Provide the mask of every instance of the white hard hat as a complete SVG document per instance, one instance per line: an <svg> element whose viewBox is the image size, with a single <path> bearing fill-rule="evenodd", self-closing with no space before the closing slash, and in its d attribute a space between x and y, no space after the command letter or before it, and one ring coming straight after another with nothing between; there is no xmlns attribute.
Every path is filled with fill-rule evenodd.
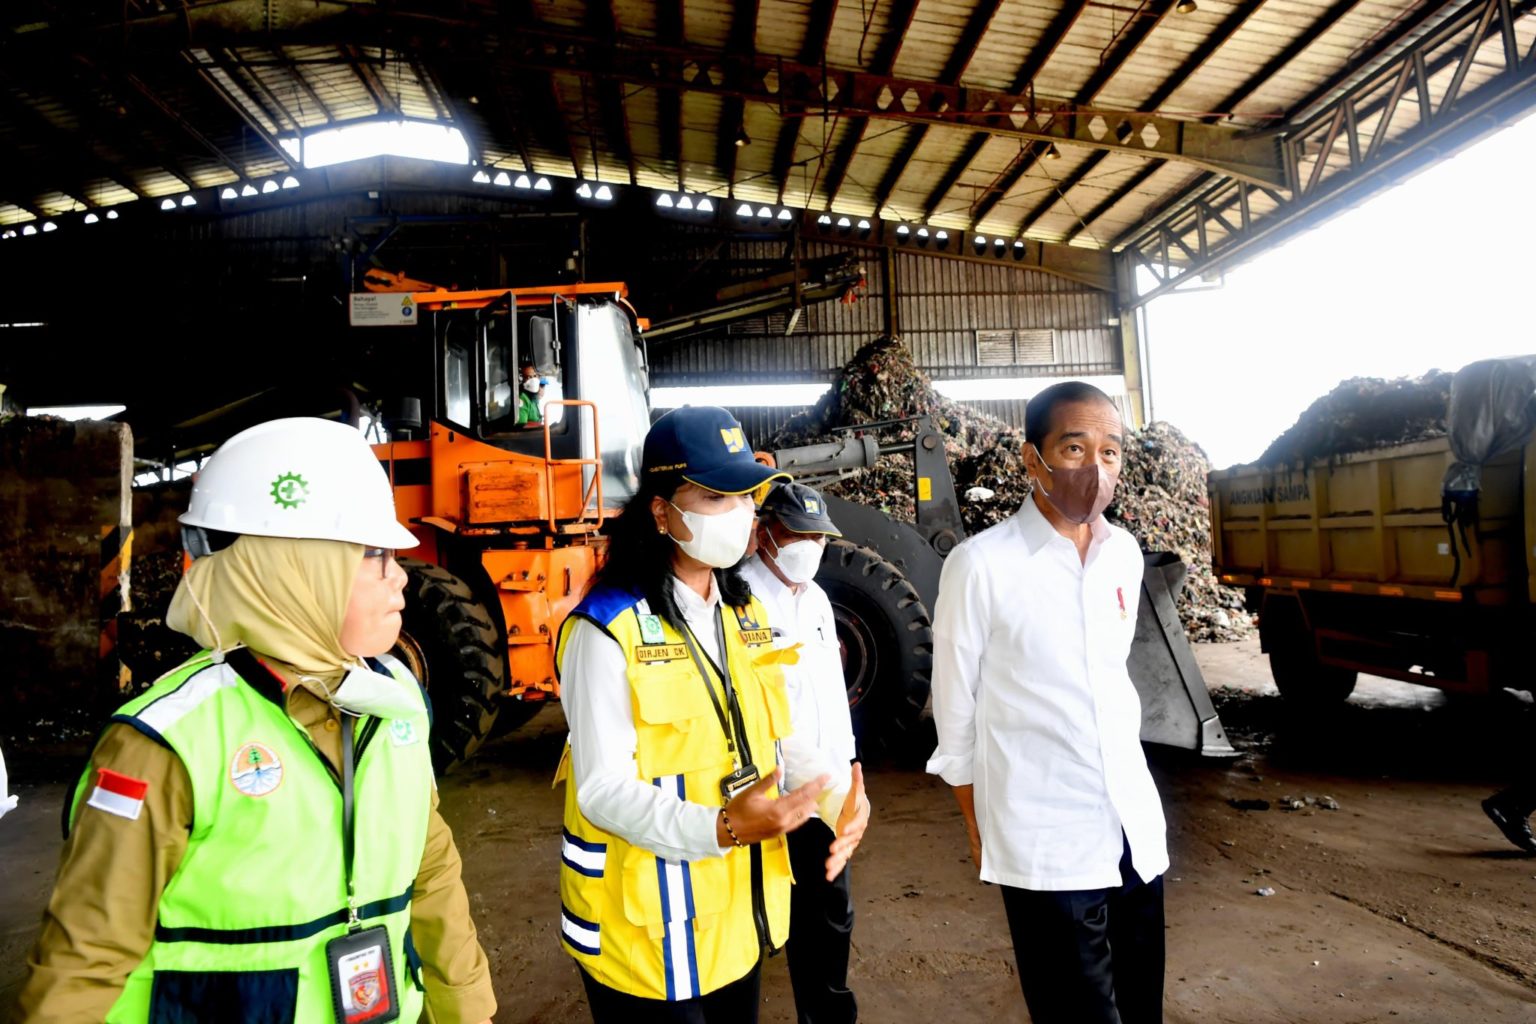
<svg viewBox="0 0 1536 1024"><path fill-rule="evenodd" d="M360 430L325 418L298 417L269 421L238 433L221 445L197 476L187 512L179 517L181 524L237 534L344 541L389 549L413 548L419 541L396 519L389 479Z"/></svg>

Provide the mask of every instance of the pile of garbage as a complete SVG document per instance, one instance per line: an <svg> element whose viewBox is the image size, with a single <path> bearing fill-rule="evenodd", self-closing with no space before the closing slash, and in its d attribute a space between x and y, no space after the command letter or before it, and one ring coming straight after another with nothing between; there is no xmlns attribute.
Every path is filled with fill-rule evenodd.
<svg viewBox="0 0 1536 1024"><path fill-rule="evenodd" d="M771 438L759 439L757 446L769 450L826 441L835 428L927 414L943 436L966 531L972 535L1013 515L1031 493L1023 461L1023 430L938 394L900 340L881 338L861 347L817 405L792 419ZM1177 552L1189 571L1177 606L1191 641L1229 641L1249 637L1254 631L1240 592L1221 586L1212 575L1206 478L1211 466L1206 454L1170 424L1156 423L1127 437L1120 486L1107 514L1137 537L1144 550ZM913 468L909 457L891 454L877 466L827 486L827 491L910 523L915 519Z"/></svg>
<svg viewBox="0 0 1536 1024"><path fill-rule="evenodd" d="M1452 373L1432 369L1423 376L1388 380L1376 378L1350 378L1310 405L1292 426L1270 445L1256 462L1260 465L1292 464L1446 435Z"/></svg>

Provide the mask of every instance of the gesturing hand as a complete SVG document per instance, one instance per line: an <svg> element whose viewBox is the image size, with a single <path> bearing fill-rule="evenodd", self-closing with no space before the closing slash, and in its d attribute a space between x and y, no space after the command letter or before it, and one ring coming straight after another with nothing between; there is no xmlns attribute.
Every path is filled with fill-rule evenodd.
<svg viewBox="0 0 1536 1024"><path fill-rule="evenodd" d="M770 788L782 782L783 770L781 766L771 775L764 778L731 800L723 810L723 817L717 819L717 838L721 847L733 845L732 831L742 844L749 845L782 835L800 826L816 809L817 798L830 781L830 776L824 775L774 799L769 793ZM730 829L726 829L725 820L728 816Z"/></svg>
<svg viewBox="0 0 1536 1024"><path fill-rule="evenodd" d="M837 823L836 836L829 849L829 856L826 862L826 877L829 882L834 880L844 868L858 846L867 827L870 811L870 806L865 794L861 764L855 762L852 768L852 786L845 801Z"/></svg>

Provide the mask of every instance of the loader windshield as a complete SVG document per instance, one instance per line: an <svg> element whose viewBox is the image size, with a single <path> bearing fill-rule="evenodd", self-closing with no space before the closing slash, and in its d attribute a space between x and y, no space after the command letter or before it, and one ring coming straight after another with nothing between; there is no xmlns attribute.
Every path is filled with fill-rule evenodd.
<svg viewBox="0 0 1536 1024"><path fill-rule="evenodd" d="M604 500L608 503L624 501L638 489L640 459L644 438L650 426L648 406L648 376L640 344L631 332L629 319L618 305L609 302L579 306L579 336L581 340L580 375L581 397L597 403L602 462ZM583 457L593 457L593 440L589 434L583 440Z"/></svg>

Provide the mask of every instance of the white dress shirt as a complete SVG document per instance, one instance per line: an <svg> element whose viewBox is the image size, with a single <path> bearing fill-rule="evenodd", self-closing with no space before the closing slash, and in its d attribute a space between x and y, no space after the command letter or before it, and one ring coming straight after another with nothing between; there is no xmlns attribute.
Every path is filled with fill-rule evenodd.
<svg viewBox="0 0 1536 1024"><path fill-rule="evenodd" d="M784 667L793 731L781 744L786 764L785 788L792 790L825 774L833 780L818 800L818 814L834 831L851 783L851 763L856 753L840 650L832 609L825 592L812 580L797 592L780 580L755 554L743 564L740 571L767 612L776 648L799 646L799 663Z"/></svg>
<svg viewBox="0 0 1536 1024"><path fill-rule="evenodd" d="M1137 875L1148 881L1168 869L1164 815L1139 742L1140 700L1125 667L1135 629L1143 566L1139 545L1125 530L1097 519L1085 563L1073 542L1057 533L1030 498L1016 515L959 545L945 560L935 615L933 702L939 744L926 769L954 786L972 785L982 846L982 880L1039 891L1117 888L1125 834Z"/></svg>

